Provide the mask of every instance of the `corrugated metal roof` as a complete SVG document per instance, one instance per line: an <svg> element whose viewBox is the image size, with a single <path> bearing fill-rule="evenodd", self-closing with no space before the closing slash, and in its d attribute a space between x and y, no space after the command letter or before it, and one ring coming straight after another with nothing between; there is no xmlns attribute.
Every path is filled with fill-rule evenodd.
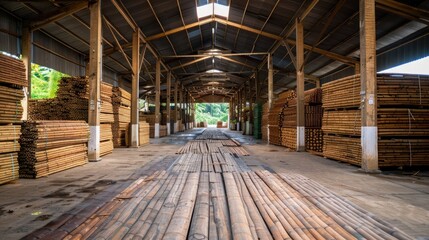
<svg viewBox="0 0 429 240"><path fill-rule="evenodd" d="M119 4L124 6L147 38L171 30L177 29L176 33L157 38L149 42L160 55L192 54L215 47L235 53L250 52L269 52L278 43L276 39L264 36L261 31L281 37L293 26L295 17L299 15L311 4L312 0L301 1L295 0L262 0L258 1L238 0L230 1L229 18L216 22L209 19L207 23L184 30L178 28L205 20L196 18L196 1L174 0L116 0ZM320 0L304 19L305 43L326 50L345 56L359 57L359 30L358 1L346 1L326 28L326 32L321 32L327 22L330 15L341 1L327 0ZM377 47L380 52L378 59L379 69L429 55L427 36L427 25L409 20L377 8ZM76 54L80 53L80 61L88 56L89 30L89 9L83 10L44 26L39 30L70 47L63 49L47 44L54 51ZM214 65L211 58L182 68L178 66L194 59L163 59L168 66L175 69L173 73L177 79L186 77L185 73L198 73L214 68L231 72L252 71L260 67L259 79L266 80L266 66L260 66L265 56L249 56L245 57L231 57L234 61L215 59ZM56 3L46 1L24 2L4 1L1 6L9 13L19 18L11 21L0 21L0 29L18 33L19 21L34 21L76 3L72 1L63 1ZM346 68L345 64L315 53L311 53L306 59L305 73L328 79L350 73L352 68ZM129 45L132 40L132 29L110 1L102 1L102 13L106 20L114 26L115 35L130 59L131 53ZM289 74L285 75L280 72L294 72L294 67L285 48L281 46L274 51L273 62L277 73L274 78L276 86L294 87L294 78ZM109 71L114 71L129 79L129 67L121 53L115 52L106 55L103 61ZM1 48L13 53L18 52L16 38L0 31ZM115 40L106 23L103 23L104 49L111 51L116 45ZM147 71L153 72L156 58L147 50L143 77L148 81L152 78ZM417 0L413 1L397 0L400 2L423 9L429 10L429 0ZM248 28L253 28L253 30L240 29L230 24L225 25L225 21ZM243 79L249 78L253 73L236 73ZM403 44L408 35L421 34ZM293 30L288 37L293 40L295 35ZM0 16L1 20L9 17ZM240 61L245 64L239 64L235 61ZM49 59L42 55L41 59ZM251 69L243 65L251 65ZM211 34L214 28L215 34Z"/></svg>

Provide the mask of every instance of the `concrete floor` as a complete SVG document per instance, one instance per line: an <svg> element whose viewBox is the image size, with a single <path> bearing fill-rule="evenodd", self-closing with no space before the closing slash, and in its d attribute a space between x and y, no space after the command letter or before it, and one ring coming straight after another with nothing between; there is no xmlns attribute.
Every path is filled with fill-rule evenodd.
<svg viewBox="0 0 429 240"><path fill-rule="evenodd" d="M195 129L186 132L159 139L151 139L151 144L137 149L115 149L114 153L103 158L100 162L92 163L36 180L28 179L22 179L12 183L0 186L0 239L18 239L41 227L62 214L89 201L108 201L109 197L119 192L140 176L168 166L176 158L174 154L177 149L187 141L194 138L201 130ZM372 175L361 172L359 168L306 153L289 152L286 148L268 145L260 141L233 131L224 131L230 136L240 141L252 155L243 158L248 165L255 169L265 169L278 172L289 172L298 173L317 181L333 191L392 224L417 239L429 239L429 171L425 170L419 172L391 171L380 174Z"/></svg>

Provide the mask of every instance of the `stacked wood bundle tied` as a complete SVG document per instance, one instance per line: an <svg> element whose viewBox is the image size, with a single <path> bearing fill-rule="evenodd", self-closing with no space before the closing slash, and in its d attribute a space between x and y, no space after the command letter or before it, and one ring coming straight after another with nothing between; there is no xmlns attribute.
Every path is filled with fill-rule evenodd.
<svg viewBox="0 0 429 240"><path fill-rule="evenodd" d="M145 121L140 121L139 124L139 142L140 146L142 146L148 144L149 144L150 132L150 124Z"/></svg>
<svg viewBox="0 0 429 240"><path fill-rule="evenodd" d="M113 139L112 129L112 125L109 123L104 123L100 125L100 156L104 156L113 152L113 143L112 139Z"/></svg>
<svg viewBox="0 0 429 240"><path fill-rule="evenodd" d="M57 97L50 99L29 100L29 119L34 120L77 120L88 121L88 117L89 81L87 77L63 77L58 84ZM101 155L103 156L112 152L113 137L112 132L112 125L115 121L114 116L114 111L112 103L112 85L102 82L100 91L101 95L100 123L102 124L101 131L101 135L109 136L111 139L103 139L100 141Z"/></svg>
<svg viewBox="0 0 429 240"><path fill-rule="evenodd" d="M429 154L429 76L415 75L392 76L386 75L377 75L377 97L376 101L377 107L378 147L379 167L398 166L404 166L429 165L429 160L422 157ZM334 159L351 163L357 165L361 165L361 148L360 143L361 127L360 93L361 83L359 74L323 84L323 106L325 110L323 117L323 123L324 141L331 143L324 146L324 156Z"/></svg>
<svg viewBox="0 0 429 240"><path fill-rule="evenodd" d="M285 107L285 104L291 99L295 98L296 96L296 92L292 90L288 90L279 94L279 97L274 101L271 109L268 114L269 134L269 140L270 144L279 145L283 144L282 143L282 131L281 129L283 125L284 117L285 116L283 112Z"/></svg>
<svg viewBox="0 0 429 240"><path fill-rule="evenodd" d="M20 131L21 125L9 125L0 125L0 184L15 180L19 178L19 174L18 153L20 149L20 145L18 141L20 136Z"/></svg>
<svg viewBox="0 0 429 240"><path fill-rule="evenodd" d="M21 149L18 155L18 159L20 167L19 172L20 177L25 178L37 178L45 176L74 167L86 164L88 161L87 157L88 127L87 123L83 121L63 121L27 121L22 124L20 141Z"/></svg>
<svg viewBox="0 0 429 240"><path fill-rule="evenodd" d="M304 118L306 150L316 152L322 152L323 138L318 137L321 132L323 109L321 105L322 103L322 90L319 88L304 91ZM297 142L297 98L296 96L287 100L284 106L282 114L283 114L282 131L282 145L295 150Z"/></svg>
<svg viewBox="0 0 429 240"><path fill-rule="evenodd" d="M28 82L25 73L25 66L21 60L0 53L0 184L1 184L15 180L19 178L19 174L18 153L20 149L20 145L18 141L20 136L20 125L22 117L23 109L21 102L24 98L24 92L23 87L28 87Z"/></svg>
<svg viewBox="0 0 429 240"><path fill-rule="evenodd" d="M130 113L131 115L130 105L131 107L131 94L119 87L112 87L112 101L114 118L114 122L112 127L113 135L113 142L115 147L126 146L126 133L128 130L128 125L131 119Z"/></svg>

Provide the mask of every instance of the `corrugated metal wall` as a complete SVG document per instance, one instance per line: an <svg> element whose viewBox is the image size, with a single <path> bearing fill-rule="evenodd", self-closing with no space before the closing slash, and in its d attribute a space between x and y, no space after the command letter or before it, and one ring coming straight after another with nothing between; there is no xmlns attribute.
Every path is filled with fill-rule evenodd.
<svg viewBox="0 0 429 240"><path fill-rule="evenodd" d="M18 21L13 17L7 13L1 10L0 11L0 51L8 52L9 53L13 55L19 56L20 52L18 48L19 42L19 40L17 36L21 35L20 30L21 29L20 22Z"/></svg>
<svg viewBox="0 0 429 240"><path fill-rule="evenodd" d="M400 65L429 56L429 32L426 35L419 38L412 42L406 44L400 47L393 50L387 52L377 57L377 71L381 71Z"/></svg>
<svg viewBox="0 0 429 240"><path fill-rule="evenodd" d="M84 56L66 47L62 44L56 41L43 33L39 31L33 32L33 62L44 66L52 68L64 73L74 76L79 76L85 74L84 60Z"/></svg>

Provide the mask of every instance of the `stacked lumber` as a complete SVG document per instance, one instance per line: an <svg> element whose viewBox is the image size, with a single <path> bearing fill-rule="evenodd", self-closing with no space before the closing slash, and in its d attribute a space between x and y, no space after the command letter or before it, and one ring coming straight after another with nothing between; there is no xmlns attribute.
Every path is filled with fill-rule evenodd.
<svg viewBox="0 0 429 240"><path fill-rule="evenodd" d="M26 72L25 66L22 60L3 54L0 54L0 82L6 84L15 88L22 89L22 87L28 87L28 81L25 74Z"/></svg>
<svg viewBox="0 0 429 240"><path fill-rule="evenodd" d="M268 102L267 102L263 104L261 126L262 140L267 141L268 139L268 119L269 107Z"/></svg>
<svg viewBox="0 0 429 240"><path fill-rule="evenodd" d="M0 184L1 184L15 180L19 178L18 152L20 151L20 145L18 141L20 136L20 125L22 117L23 109L21 102L24 98L24 92L23 87L28 87L28 82L25 73L25 67L22 61L20 60L0 53Z"/></svg>
<svg viewBox="0 0 429 240"><path fill-rule="evenodd" d="M425 160L423 156L429 154L429 76L412 76L408 75L392 77L388 75L377 75L377 106L378 146L379 167L429 165L429 159ZM360 140L361 132L361 115L359 90L361 86L359 74L328 83L323 86L323 106L325 110L323 117L323 124L324 140L335 146L324 147L324 156L361 166ZM340 151L348 151L350 146L343 145L350 140L355 145L352 152L345 154Z"/></svg>
<svg viewBox="0 0 429 240"><path fill-rule="evenodd" d="M163 137L167 136L167 126L165 125L159 125L159 137ZM150 129L149 127L150 133L150 138L154 138L155 136L155 125L150 125Z"/></svg>
<svg viewBox="0 0 429 240"><path fill-rule="evenodd" d="M113 108L114 122L112 126L114 147L127 146L126 135L127 130L128 132L128 125L131 119L130 113L131 115L131 94L119 87L112 87L112 102Z"/></svg>
<svg viewBox="0 0 429 240"><path fill-rule="evenodd" d="M100 156L104 156L113 152L113 143L112 139L113 139L112 129L112 125L109 123L102 123L104 124L100 124Z"/></svg>
<svg viewBox="0 0 429 240"><path fill-rule="evenodd" d="M221 121L217 121L216 127L219 128L223 128L223 122Z"/></svg>
<svg viewBox="0 0 429 240"><path fill-rule="evenodd" d="M23 178L37 178L45 176L74 167L86 164L88 162L87 155L88 129L88 125L83 121L27 121L22 124L20 141L21 147L18 157L19 165L19 175Z"/></svg>
<svg viewBox="0 0 429 240"><path fill-rule="evenodd" d="M21 125L14 125L10 124L8 125L0 125L0 184L15 180L19 178L19 174L18 153L20 149L20 145L18 141L20 136L20 131Z"/></svg>
<svg viewBox="0 0 429 240"><path fill-rule="evenodd" d="M150 132L150 124L145 121L140 121L139 124L139 142L140 146L142 146L148 144L149 144Z"/></svg>
<svg viewBox="0 0 429 240"><path fill-rule="evenodd" d="M296 92L292 90L288 90L279 94L278 98L273 102L273 105L271 109L268 114L269 134L269 140L270 144L279 145L283 144L282 143L282 130L284 118L285 117L284 110L285 106L288 102L290 100L294 98L296 98Z"/></svg>
<svg viewBox="0 0 429 240"><path fill-rule="evenodd" d="M17 123L21 122L22 115L23 109L20 101L24 98L24 91L20 88L14 88L9 86L5 86L1 85L2 81L0 78L0 123Z"/></svg>
<svg viewBox="0 0 429 240"><path fill-rule="evenodd" d="M323 140L313 133L321 132L323 109L321 105L322 103L322 90L319 88L304 91L304 106L305 134L306 150L316 152L320 152L323 150L319 146L323 145ZM297 133L296 129L297 125L297 97L292 97L285 103L282 114L283 116L281 145L295 150L297 142Z"/></svg>

